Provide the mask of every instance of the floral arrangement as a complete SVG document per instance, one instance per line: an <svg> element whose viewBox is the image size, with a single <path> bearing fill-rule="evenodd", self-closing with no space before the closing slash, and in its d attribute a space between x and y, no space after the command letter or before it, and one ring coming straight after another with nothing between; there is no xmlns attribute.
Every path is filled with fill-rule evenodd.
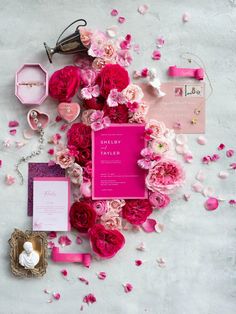
<svg viewBox="0 0 236 314"><path fill-rule="evenodd" d="M81 40L88 49L88 56L78 59L75 66L67 66L55 72L51 77L49 83L49 90L51 97L61 102L70 102L76 94L83 109L79 121L67 126L67 145L60 143L59 138L54 138L57 148L55 154L55 163L66 169L73 185L74 195L74 201L70 210L70 220L71 226L81 233L88 235L93 250L100 258L111 258L124 246L125 240L121 230L146 228L151 220L149 218L153 211L166 207L171 202L170 195L183 183L184 175L182 167L173 157L173 141L175 137L174 131L166 128L162 122L154 120L146 122L145 118L148 108L143 101L143 93L141 87L132 83L125 67L129 65L132 60L129 50L131 46L131 36L127 35L124 39L115 41L104 33L97 31L93 32L85 28L81 32ZM114 123L136 123L145 124L145 132L144 136L147 144L140 153L140 158L136 164L147 172L146 179L146 187L148 191L148 199L126 200L121 199L107 200L92 200L92 163L91 132L107 128Z"/></svg>

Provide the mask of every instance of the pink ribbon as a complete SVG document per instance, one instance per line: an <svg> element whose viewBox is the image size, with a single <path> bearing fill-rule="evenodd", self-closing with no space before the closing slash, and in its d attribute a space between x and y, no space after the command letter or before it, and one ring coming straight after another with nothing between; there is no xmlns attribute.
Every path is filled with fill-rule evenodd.
<svg viewBox="0 0 236 314"><path fill-rule="evenodd" d="M175 66L170 66L168 70L168 75L174 77L192 77L198 80L203 80L204 78L204 69L202 68L179 68Z"/></svg>
<svg viewBox="0 0 236 314"><path fill-rule="evenodd" d="M53 247L52 249L52 253L51 257L54 262L75 262L82 263L85 267L89 267L91 263L91 254L87 253L60 253L59 251L59 247Z"/></svg>

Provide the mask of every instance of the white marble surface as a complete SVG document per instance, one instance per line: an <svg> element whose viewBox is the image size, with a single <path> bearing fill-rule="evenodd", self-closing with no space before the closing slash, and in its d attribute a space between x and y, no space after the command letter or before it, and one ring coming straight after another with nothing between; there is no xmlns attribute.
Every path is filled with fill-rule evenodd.
<svg viewBox="0 0 236 314"><path fill-rule="evenodd" d="M67 313L79 313L82 299L86 293L94 293L97 298L97 303L83 309L85 313L113 313L136 314L140 313L163 314L234 314L236 306L236 268L235 245L236 234L235 223L236 216L235 209L226 203L222 203L216 212L208 212L203 208L204 197L193 193L189 202L184 202L179 194L169 208L154 215L167 226L162 234L151 234L135 233L126 235L127 241L125 248L112 260L100 262L94 261L89 271L78 265L66 265L69 272L69 281L63 279L59 273L63 266L49 263L48 272L42 279L18 279L13 277L9 271L8 240L14 228L27 229L31 227L31 219L26 216L27 187L16 184L10 187L5 185L4 180L5 173L14 175L14 166L17 157L31 150L36 143L36 138L19 151L12 149L0 152L3 163L0 186L1 204L0 235L0 314ZM196 144L196 135L189 137L190 147L194 154L194 161L192 165L186 165L187 182L183 192L190 191L190 186L197 171L201 168L200 159L202 155L215 152L216 148L220 142L224 142L228 148L235 148L236 94L235 84L236 80L236 8L227 0L172 0L146 1L150 6L150 13L141 17L136 10L143 1L67 0L56 0L52 1L40 0L0 0L0 65L0 109L0 141L9 138L7 121L16 119L20 121L22 131L26 126L26 108L18 102L14 95L14 74L21 64L28 62L41 62L51 73L56 69L71 62L67 57L55 56L53 66L48 63L42 44L45 41L52 46L63 27L77 18L85 18L91 28L104 29L116 22L109 14L112 8L117 8L128 21L120 27L122 34L131 33L137 43L141 44L141 54L136 56L132 68L139 69L145 66L156 66L163 80L167 79L164 74L168 66L174 64L185 66L189 65L179 56L186 52L191 52L201 57L213 86L213 93L207 102L207 146L203 147ZM221 170L226 169L231 160L225 157L215 164L207 167L207 185L214 186L216 191L228 199L236 197L235 173L231 172L229 178L225 181L218 180L217 173ZM161 62L154 62L150 57L155 45L155 38L159 35L163 35L167 42L162 50L163 56ZM44 288L61 293L61 300L48 304L49 296L43 293ZM49 98L41 107L55 115L56 105ZM124 293L122 283L131 282L135 289L129 294ZM99 281L96 277L97 271L106 271L109 277L104 281ZM140 241L144 241L147 248L146 252L139 252L134 249ZM181 18L185 10L191 14L190 23L183 24ZM163 257L166 261L166 269L159 268L156 262L157 257ZM87 286L78 281L77 276L85 276L91 283ZM139 269L133 263L138 258L146 261ZM34 160L47 161L46 153ZM12 140L21 139L21 132L19 131ZM55 130L52 126L46 135L54 134ZM65 250L79 249L75 245ZM26 166L23 169L26 176Z"/></svg>

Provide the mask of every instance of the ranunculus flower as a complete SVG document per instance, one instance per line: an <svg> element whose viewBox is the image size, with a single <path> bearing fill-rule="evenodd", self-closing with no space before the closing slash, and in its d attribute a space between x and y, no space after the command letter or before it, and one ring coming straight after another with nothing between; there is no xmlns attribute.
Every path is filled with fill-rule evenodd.
<svg viewBox="0 0 236 314"><path fill-rule="evenodd" d="M149 195L149 200L150 202L154 207L155 208L159 209L164 208L170 203L170 199L168 195L158 192L154 192Z"/></svg>
<svg viewBox="0 0 236 314"><path fill-rule="evenodd" d="M126 200L126 204L125 205L122 209L122 216L129 222L134 225L140 225L144 223L149 215L152 213L152 207L148 199L140 199L135 200Z"/></svg>
<svg viewBox="0 0 236 314"><path fill-rule="evenodd" d="M130 84L124 89L122 93L125 97L128 103L129 102L131 103L136 102L140 102L144 95L141 88L137 85L133 84Z"/></svg>
<svg viewBox="0 0 236 314"><path fill-rule="evenodd" d="M60 165L61 168L65 169L71 167L73 165L75 158L70 154L70 150L67 148L57 152L55 155L55 159L56 164Z"/></svg>
<svg viewBox="0 0 236 314"><path fill-rule="evenodd" d="M124 68L117 64L106 64L102 69L98 75L98 76L96 81L100 88L100 94L104 97L106 98L109 94L112 89L116 89L120 92L121 91L127 87L129 83L129 77L128 73Z"/></svg>
<svg viewBox="0 0 236 314"><path fill-rule="evenodd" d="M123 247L125 243L125 239L121 232L117 230L107 230L104 226L100 224L96 224L91 228L89 233L90 237L90 240L93 251L99 256L104 259L111 258Z"/></svg>
<svg viewBox="0 0 236 314"><path fill-rule="evenodd" d="M106 213L106 212L108 208L107 209L107 205L106 201L100 200L102 201L94 201L93 203L93 207L98 216L101 216Z"/></svg>
<svg viewBox="0 0 236 314"><path fill-rule="evenodd" d="M180 186L183 182L185 176L182 168L178 162L173 160L171 160L165 159L167 160L162 160L155 165L152 169L150 169L148 174L146 178L146 185L148 189L154 192L170 193L175 188Z"/></svg>
<svg viewBox="0 0 236 314"><path fill-rule="evenodd" d="M80 71L78 67L72 66L67 66L55 72L54 72L49 81L49 93L51 97L56 99L61 102L70 102L73 96L74 96L78 89L80 85Z"/></svg>
<svg viewBox="0 0 236 314"><path fill-rule="evenodd" d="M75 184L80 185L83 179L83 170L81 166L79 164L75 163L68 169L68 172L67 172L70 178L71 182Z"/></svg>
<svg viewBox="0 0 236 314"><path fill-rule="evenodd" d="M71 226L79 231L79 232L84 233L88 232L88 230L94 226L96 219L96 213L90 203L85 201L80 201L82 202L76 202L71 206L70 213L70 220Z"/></svg>
<svg viewBox="0 0 236 314"><path fill-rule="evenodd" d="M119 105L115 107L104 106L103 111L104 111L104 115L109 117L112 123L127 123L128 121L128 108L124 105Z"/></svg>
<svg viewBox="0 0 236 314"><path fill-rule="evenodd" d="M71 146L75 146L77 149L82 148L86 148L91 146L91 129L90 127L85 125L82 123L74 123L68 131L67 133L68 145Z"/></svg>

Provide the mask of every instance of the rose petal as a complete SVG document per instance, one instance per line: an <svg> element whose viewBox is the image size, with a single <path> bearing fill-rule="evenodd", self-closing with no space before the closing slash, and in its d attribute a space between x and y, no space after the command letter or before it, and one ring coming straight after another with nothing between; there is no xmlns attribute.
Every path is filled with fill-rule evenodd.
<svg viewBox="0 0 236 314"><path fill-rule="evenodd" d="M203 188L203 185L199 182L194 182L196 183L192 184L192 187L193 191L198 193L202 192Z"/></svg>
<svg viewBox="0 0 236 314"><path fill-rule="evenodd" d="M196 173L196 178L198 181L203 182L205 180L206 176L202 170L199 170L197 174Z"/></svg>
<svg viewBox="0 0 236 314"><path fill-rule="evenodd" d="M177 144L182 145L186 144L188 141L188 139L186 135L184 134L180 134L176 135L176 136L175 140Z"/></svg>
<svg viewBox="0 0 236 314"><path fill-rule="evenodd" d="M14 136L16 134L17 130L16 129L12 129L9 131L10 135Z"/></svg>
<svg viewBox="0 0 236 314"><path fill-rule="evenodd" d="M232 199L233 200L229 200L229 204L232 205L236 205L236 200Z"/></svg>
<svg viewBox="0 0 236 314"><path fill-rule="evenodd" d="M177 153L182 155L183 154L188 150L188 146L186 145L177 145L175 148L175 149Z"/></svg>
<svg viewBox="0 0 236 314"><path fill-rule="evenodd" d="M214 193L214 189L211 187L207 187L203 189L202 194L206 197L211 197Z"/></svg>
<svg viewBox="0 0 236 314"><path fill-rule="evenodd" d="M191 195L192 194L184 194L183 197L185 201L188 201L190 199Z"/></svg>
<svg viewBox="0 0 236 314"><path fill-rule="evenodd" d="M234 150L232 149L230 149L226 151L226 156L229 158L233 156L234 154Z"/></svg>
<svg viewBox="0 0 236 314"><path fill-rule="evenodd" d="M95 302L96 302L96 297L92 294L91 293L87 295L83 298L83 302L88 304L91 303L91 304Z"/></svg>
<svg viewBox="0 0 236 314"><path fill-rule="evenodd" d="M62 276L66 277L68 275L68 271L65 269L61 270L61 272Z"/></svg>
<svg viewBox="0 0 236 314"><path fill-rule="evenodd" d="M14 177L10 175L6 175L5 178L5 182L7 185L11 185L15 183L15 178Z"/></svg>
<svg viewBox="0 0 236 314"><path fill-rule="evenodd" d="M126 21L125 17L120 16L118 19L118 21L121 25L122 24Z"/></svg>
<svg viewBox="0 0 236 314"><path fill-rule="evenodd" d="M231 163L230 166L231 169L236 170L236 163Z"/></svg>
<svg viewBox="0 0 236 314"><path fill-rule="evenodd" d="M219 204L218 199L214 198L215 197L211 197L209 198L208 198L204 205L205 207L208 211L212 211L217 209Z"/></svg>
<svg viewBox="0 0 236 314"><path fill-rule="evenodd" d="M183 158L186 163L192 163L193 159L193 157L192 152L188 151L188 152L183 154Z"/></svg>
<svg viewBox="0 0 236 314"><path fill-rule="evenodd" d="M145 244L142 242L140 243L139 244L136 248L136 250L141 251L145 251Z"/></svg>
<svg viewBox="0 0 236 314"><path fill-rule="evenodd" d="M69 246L72 242L69 238L68 236L60 236L58 240L58 243L62 246Z"/></svg>
<svg viewBox="0 0 236 314"><path fill-rule="evenodd" d="M190 19L190 14L186 12L185 12L182 17L182 21L185 23L189 21Z"/></svg>
<svg viewBox="0 0 236 314"><path fill-rule="evenodd" d="M76 238L76 243L80 245L81 243L82 245L83 241L82 239L78 234Z"/></svg>
<svg viewBox="0 0 236 314"><path fill-rule="evenodd" d="M53 249L51 248L55 247L55 243L52 241L48 241L48 249Z"/></svg>
<svg viewBox="0 0 236 314"><path fill-rule="evenodd" d="M51 239L53 239L57 237L57 232L53 231L51 231L50 233L49 231L48 237Z"/></svg>
<svg viewBox="0 0 236 314"><path fill-rule="evenodd" d="M83 277L78 277L78 279L82 282L86 284L84 285L88 285L89 283L89 281Z"/></svg>
<svg viewBox="0 0 236 314"><path fill-rule="evenodd" d="M14 120L13 121L9 121L8 126L8 127L12 128L13 127L18 127L19 126L19 122Z"/></svg>
<svg viewBox="0 0 236 314"><path fill-rule="evenodd" d="M218 147L218 150L223 150L225 148L225 144L221 143Z"/></svg>
<svg viewBox="0 0 236 314"><path fill-rule="evenodd" d="M54 291L53 295L54 299L59 300L61 296L60 293L55 293Z"/></svg>
<svg viewBox="0 0 236 314"><path fill-rule="evenodd" d="M205 145L207 142L206 138L203 136L199 136L197 139L197 143L200 145Z"/></svg>
<svg viewBox="0 0 236 314"><path fill-rule="evenodd" d="M142 4L144 5L140 5L138 8L138 12L143 15L146 14L149 9L149 6L146 4Z"/></svg>
<svg viewBox="0 0 236 314"><path fill-rule="evenodd" d="M112 38L116 36L118 32L118 28L117 25L113 25L109 27L106 29L106 31L107 35Z"/></svg>
<svg viewBox="0 0 236 314"><path fill-rule="evenodd" d="M158 264L158 266L162 268L166 267L166 263L164 259L161 257L156 260Z"/></svg>
<svg viewBox="0 0 236 314"><path fill-rule="evenodd" d="M149 218L142 224L142 228L145 232L150 233L155 231L155 226L157 223L158 222L154 219L149 219Z"/></svg>
<svg viewBox="0 0 236 314"><path fill-rule="evenodd" d="M114 9L112 9L111 14L110 12L111 16L117 16L118 14L118 10Z"/></svg>
<svg viewBox="0 0 236 314"><path fill-rule="evenodd" d="M23 135L25 139L31 139L34 135L35 133L36 132L31 129L26 129L23 131Z"/></svg>
<svg viewBox="0 0 236 314"><path fill-rule="evenodd" d="M123 285L125 293L128 293L132 291L133 290L133 286L129 283L127 283Z"/></svg>
<svg viewBox="0 0 236 314"><path fill-rule="evenodd" d="M97 277L101 280L105 280L107 276L106 272L99 272L97 275Z"/></svg>
<svg viewBox="0 0 236 314"><path fill-rule="evenodd" d="M160 60L161 58L161 54L159 50L154 50L152 54L152 59L155 60Z"/></svg>
<svg viewBox="0 0 236 314"><path fill-rule="evenodd" d="M49 149L48 152L49 155L54 155L54 149Z"/></svg>
<svg viewBox="0 0 236 314"><path fill-rule="evenodd" d="M164 47L163 46L165 42L164 37L162 36L158 37L156 40L156 44L158 48Z"/></svg>
<svg viewBox="0 0 236 314"><path fill-rule="evenodd" d="M143 262L140 260L135 260L135 265L137 266L141 266Z"/></svg>
<svg viewBox="0 0 236 314"><path fill-rule="evenodd" d="M229 174L228 172L224 171L220 171L218 175L219 178L224 179L228 178Z"/></svg>

